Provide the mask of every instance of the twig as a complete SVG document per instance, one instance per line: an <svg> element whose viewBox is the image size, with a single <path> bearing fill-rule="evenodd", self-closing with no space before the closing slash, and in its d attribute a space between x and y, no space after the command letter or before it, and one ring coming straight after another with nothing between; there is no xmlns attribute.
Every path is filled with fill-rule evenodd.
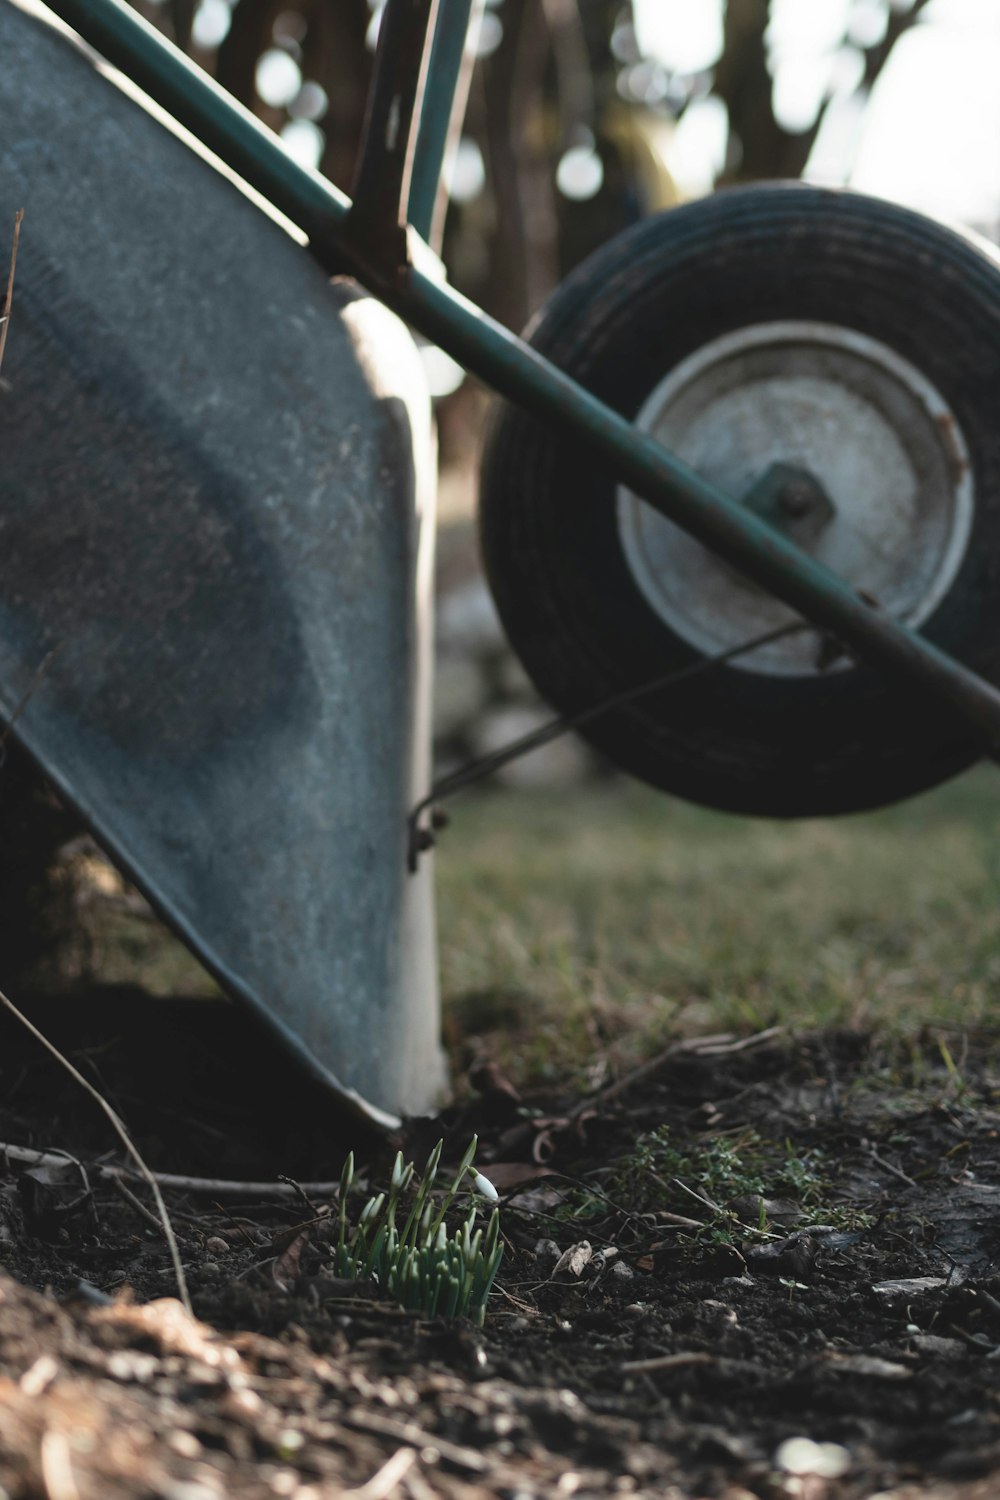
<svg viewBox="0 0 1000 1500"><path fill-rule="evenodd" d="M706 1227L704 1220L698 1220L665 1210L656 1210L656 1220L667 1226L681 1228L690 1228L702 1230ZM663 1179L656 1178L659 1183Z"/></svg>
<svg viewBox="0 0 1000 1500"><path fill-rule="evenodd" d="M60 1148L53 1148L52 1152L43 1154L48 1158L55 1157L56 1161L61 1160L63 1164L69 1164L75 1167L80 1174L85 1192L90 1195L92 1191L87 1168L82 1161L71 1153ZM36 1155L35 1166L54 1164L48 1159L44 1161ZM6 1151L6 1147L0 1146L0 1152Z"/></svg>
<svg viewBox="0 0 1000 1500"><path fill-rule="evenodd" d="M988 1358L995 1355L1000 1347L993 1344L983 1335L970 1333L954 1322L949 1325L951 1331L977 1351L986 1353Z"/></svg>
<svg viewBox="0 0 1000 1500"><path fill-rule="evenodd" d="M42 1479L46 1500L81 1500L80 1491L74 1476L70 1444L65 1434L56 1428L47 1428L41 1438L39 1456Z"/></svg>
<svg viewBox="0 0 1000 1500"><path fill-rule="evenodd" d="M609 1197L585 1178L577 1178L557 1171L554 1175L587 1193L604 1203L614 1212L627 1222L641 1222L647 1216L629 1211Z"/></svg>
<svg viewBox="0 0 1000 1500"><path fill-rule="evenodd" d="M655 1057L640 1065L600 1092L581 1101L570 1113L570 1118L575 1118L586 1110L600 1108L617 1099L654 1075L670 1062L681 1056L723 1056L738 1053L764 1044L786 1031L783 1026L772 1026L748 1037L735 1038L732 1033L721 1033L674 1042Z"/></svg>
<svg viewBox="0 0 1000 1500"><path fill-rule="evenodd" d="M515 1310L515 1314L531 1318L538 1318L542 1316L538 1308L513 1294L510 1290L496 1283L493 1289L507 1300Z"/></svg>
<svg viewBox="0 0 1000 1500"><path fill-rule="evenodd" d="M2 368L12 305L16 262L21 226L25 210L19 209L15 215L10 261L5 300L0 318L0 370Z"/></svg>
<svg viewBox="0 0 1000 1500"><path fill-rule="evenodd" d="M163 1236L163 1226L159 1219L145 1206L120 1177L116 1177L111 1180L114 1188L128 1205L151 1227L159 1234Z"/></svg>
<svg viewBox="0 0 1000 1500"><path fill-rule="evenodd" d="M976 1294L980 1300L984 1301L994 1312L1000 1313L1000 1301L982 1287L976 1288Z"/></svg>
<svg viewBox="0 0 1000 1500"><path fill-rule="evenodd" d="M702 1038L703 1045L694 1049L697 1056L725 1056L738 1054L765 1044L779 1036L783 1035L787 1029L784 1025L776 1025L764 1029L749 1036L730 1041L720 1041L716 1043L712 1038Z"/></svg>
<svg viewBox="0 0 1000 1500"><path fill-rule="evenodd" d="M514 1472L505 1465L494 1465L488 1457L471 1448L458 1445L432 1432L419 1427L415 1422L383 1417L374 1412L364 1414L353 1409L341 1416L345 1426L376 1436L387 1437L418 1450L435 1449L445 1462L467 1472L478 1475L488 1474L491 1480L502 1480Z"/></svg>
<svg viewBox="0 0 1000 1500"><path fill-rule="evenodd" d="M235 1197L277 1199L283 1201L298 1199L299 1195L289 1183L268 1181L251 1181L205 1178L169 1173L150 1173L148 1178L167 1189L216 1198ZM0 1142L0 1159L37 1166L49 1166L61 1163L66 1159L66 1153L54 1149L46 1151ZM102 1182L120 1178L133 1179L141 1175L129 1168L110 1164L91 1165L90 1171ZM339 1181L298 1184L303 1190L318 1198L334 1196L339 1188Z"/></svg>
<svg viewBox="0 0 1000 1500"><path fill-rule="evenodd" d="M278 1182L289 1187L299 1200L305 1205L312 1217L313 1221L317 1221L322 1215L316 1205L311 1199L306 1189L294 1179L284 1174L278 1174Z"/></svg>
<svg viewBox="0 0 1000 1500"><path fill-rule="evenodd" d="M353 1500L386 1500L416 1462L418 1455L413 1447L402 1447L395 1452L366 1483L359 1487L342 1491L343 1500L353 1496Z"/></svg>
<svg viewBox="0 0 1000 1500"><path fill-rule="evenodd" d="M680 1179L675 1177L671 1180L673 1185L685 1192L708 1208L716 1215L721 1215L725 1212L719 1205L706 1196L691 1188Z"/></svg>
<svg viewBox="0 0 1000 1500"><path fill-rule="evenodd" d="M601 1107L615 1100L652 1076L668 1063L678 1056L690 1053L703 1043L732 1041L732 1033L720 1033L709 1037L688 1039L672 1043L656 1056L641 1064L599 1092L580 1101L570 1113L571 1118L587 1110Z"/></svg>
<svg viewBox="0 0 1000 1500"><path fill-rule="evenodd" d="M704 1351L682 1351L671 1354L622 1363L622 1372L633 1373L650 1373L696 1366L710 1365L716 1363L716 1357Z"/></svg>
<svg viewBox="0 0 1000 1500"><path fill-rule="evenodd" d="M867 1149L867 1153L871 1161L910 1187L916 1188L918 1185L913 1178L881 1156L869 1145Z"/></svg>
<svg viewBox="0 0 1000 1500"><path fill-rule="evenodd" d="M14 1004L1 989L0 1002L99 1106L120 1138L126 1150L135 1162L140 1173L152 1190L170 1253L178 1289L179 1298L187 1313L192 1314L192 1308L178 1246L161 1191L156 1179L132 1141L122 1120L100 1093Z"/></svg>
<svg viewBox="0 0 1000 1500"><path fill-rule="evenodd" d="M508 1200L503 1204L505 1213L512 1213L531 1219L539 1219L554 1223L565 1229L565 1220L559 1218L542 1210L523 1207ZM598 1241L601 1245L610 1247L616 1244L614 1240L598 1233L593 1228L588 1226L588 1236L593 1241Z"/></svg>

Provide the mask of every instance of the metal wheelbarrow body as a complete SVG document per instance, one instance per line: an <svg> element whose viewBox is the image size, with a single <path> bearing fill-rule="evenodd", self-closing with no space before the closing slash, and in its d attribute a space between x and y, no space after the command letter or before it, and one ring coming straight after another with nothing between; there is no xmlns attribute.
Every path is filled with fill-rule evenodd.
<svg viewBox="0 0 1000 1500"><path fill-rule="evenodd" d="M0 714L9 719L26 688L38 679L16 727L23 744L214 974L255 1009L324 1081L379 1117L429 1106L442 1085L430 872L406 873L407 809L426 786L434 468L429 402L418 354L407 330L386 308L348 281L332 283L284 229L101 73L93 60L53 28L5 3L0 9L0 204L29 210L17 272L16 334L8 344L0 418Z"/></svg>
<svg viewBox="0 0 1000 1500"><path fill-rule="evenodd" d="M520 410L502 417L486 468L484 534L490 573L515 645L566 721L604 724L622 763L658 784L726 806L781 813L847 810L926 785L1000 745L1000 635L989 607L964 632L951 628L969 598L982 605L1000 559L994 525L996 440L984 399L1000 367L1000 271L994 259L849 195L781 192L719 210L695 205L612 246L572 277L526 344L455 292L416 231L426 234L456 84L454 31L467 23L472 0L386 0L355 198L289 160L278 140L118 0L52 0L68 23L299 228L319 266L351 270L378 298ZM426 852L433 840L423 746L426 555L418 535L428 457L426 406L414 397L413 351L386 313L344 288L334 294L293 243L174 143L140 146L152 122L106 91L88 122L107 159L89 186L74 184L49 124L54 77L83 90L83 64L47 39L32 90L27 23L0 0L14 55L0 97L7 191L42 199L56 255L18 313L21 354L51 350L48 304L67 311L65 341L31 390L60 429L17 396L18 445L45 455L4 473L0 711L7 716L42 662L53 663L16 731L229 989L250 999L323 1077L393 1109L427 1103L438 1082ZM860 462L850 497L826 491L837 477L774 432L766 383L761 436L721 467L713 450L736 387L780 379L786 347L808 377L848 408L860 360L872 427L889 442L917 423L945 520L944 558L916 599L879 596L816 537L837 539L878 489L877 461ZM666 665L672 679L727 660L729 627L675 602L673 578L689 574L672 530L650 531L646 507L747 581L823 632L805 672L793 656L735 683L738 709L649 697ZM881 225L899 244L898 280L926 272L971 339L960 369L925 363L904 319L859 328L854 307L813 304L830 271L821 242L828 224L850 243L858 286L881 296L864 247ZM862 730L837 726L836 756L814 735L786 798L782 759L762 792L739 723L759 723L769 756L786 723L762 707L772 690L824 699L827 654L842 685L858 684ZM917 699L936 720L931 754L906 742L877 783L850 775L868 757L867 703L891 726ZM714 259L705 316L668 348L683 290L689 230ZM660 753L676 723L708 724L725 763L735 752L739 776L693 781L705 755L695 732L679 763ZM734 301L731 267L744 266L748 227L778 301L762 310L752 276ZM709 415L709 463L698 465L675 409L678 394ZM817 501L814 514L782 516L789 468ZM91 432L109 457L86 495L77 471ZM619 377L659 348L664 357L622 401ZM628 294L640 269L659 299L653 319ZM721 612L738 639L760 600ZM628 622L639 612L650 659L636 662ZM564 320L580 334L569 348L558 336ZM606 599L612 635L590 606ZM60 126L68 153L82 127ZM148 319L134 348L123 330ZM624 653L607 649L624 620ZM587 345L606 325L614 346ZM814 239L800 254L804 214ZM69 195L73 227L57 223Z"/></svg>

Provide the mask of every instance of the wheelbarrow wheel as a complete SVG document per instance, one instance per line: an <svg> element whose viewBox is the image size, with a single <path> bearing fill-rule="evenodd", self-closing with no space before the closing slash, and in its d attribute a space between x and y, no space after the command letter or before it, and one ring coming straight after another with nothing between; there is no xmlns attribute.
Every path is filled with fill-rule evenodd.
<svg viewBox="0 0 1000 1500"><path fill-rule="evenodd" d="M789 184L732 190L645 221L595 254L558 289L529 333L532 346L723 489L749 506L880 604L991 680L1000 678L1000 432L995 413L1000 376L1000 265L986 249L908 210L861 196ZM583 444L506 405L494 415L484 458L480 530L488 579L510 640L545 698L567 716L756 637L797 617L632 495ZM803 630L668 690L643 696L594 719L583 732L614 763L658 787L717 808L774 816L840 813L881 805L922 790L962 770L981 754L981 744L955 713L859 664L819 632Z"/></svg>

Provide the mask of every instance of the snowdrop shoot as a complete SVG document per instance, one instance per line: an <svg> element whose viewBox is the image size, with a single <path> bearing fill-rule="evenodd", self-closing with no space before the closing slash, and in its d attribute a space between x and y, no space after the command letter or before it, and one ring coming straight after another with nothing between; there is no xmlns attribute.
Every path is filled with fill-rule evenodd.
<svg viewBox="0 0 1000 1500"><path fill-rule="evenodd" d="M475 1135L463 1156L455 1176L438 1205L433 1196L443 1145L440 1140L431 1152L401 1230L397 1229L397 1213L402 1217L401 1200L413 1181L416 1169L397 1152L388 1190L369 1197L352 1230L347 1227L347 1200L356 1175L353 1153L349 1155L342 1170L338 1207L338 1231L335 1266L337 1276L347 1280L370 1280L405 1309L427 1316L468 1317L478 1326L483 1325L487 1301L502 1258L503 1246L499 1231L499 1214L495 1207L485 1228L475 1226L480 1208L474 1198L460 1226L452 1233L445 1219L467 1175L477 1195L495 1204L499 1196L493 1184L472 1166L478 1143Z"/></svg>

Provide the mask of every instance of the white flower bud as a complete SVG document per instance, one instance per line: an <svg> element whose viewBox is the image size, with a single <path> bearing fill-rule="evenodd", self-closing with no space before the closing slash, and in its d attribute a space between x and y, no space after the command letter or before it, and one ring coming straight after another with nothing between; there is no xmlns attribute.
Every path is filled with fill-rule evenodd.
<svg viewBox="0 0 1000 1500"><path fill-rule="evenodd" d="M499 1198L499 1193L493 1184L484 1175L473 1169L471 1173L474 1190L489 1201L496 1202Z"/></svg>

